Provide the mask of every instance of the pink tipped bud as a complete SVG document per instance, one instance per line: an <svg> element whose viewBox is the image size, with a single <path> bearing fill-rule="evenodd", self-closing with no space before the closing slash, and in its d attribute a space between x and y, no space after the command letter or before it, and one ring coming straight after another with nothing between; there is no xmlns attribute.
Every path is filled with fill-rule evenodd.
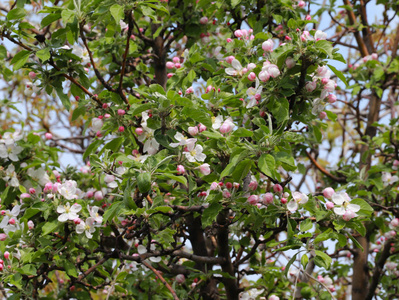
<svg viewBox="0 0 399 300"><path fill-rule="evenodd" d="M5 241L7 238L7 234L4 233L0 233L0 241Z"/></svg>
<svg viewBox="0 0 399 300"><path fill-rule="evenodd" d="M30 188L29 191L30 194L35 194L36 192L37 191L33 188Z"/></svg>
<svg viewBox="0 0 399 300"><path fill-rule="evenodd" d="M94 196L94 192L92 191L87 191L86 194L87 199L88 198L92 198Z"/></svg>
<svg viewBox="0 0 399 300"><path fill-rule="evenodd" d="M231 182L226 182L226 184L225 185L227 189L232 189L233 185Z"/></svg>
<svg viewBox="0 0 399 300"><path fill-rule="evenodd" d="M275 184L273 187L274 192L277 193L281 193L283 191L283 187L279 184Z"/></svg>
<svg viewBox="0 0 399 300"><path fill-rule="evenodd" d="M45 138L48 140L52 139L52 137L53 137L51 133L45 133Z"/></svg>
<svg viewBox="0 0 399 300"><path fill-rule="evenodd" d="M226 39L227 43L228 43L232 42L232 39L230 38L228 38Z"/></svg>
<svg viewBox="0 0 399 300"><path fill-rule="evenodd" d="M79 218L77 218L73 220L74 224L76 225L80 224L82 220Z"/></svg>
<svg viewBox="0 0 399 300"><path fill-rule="evenodd" d="M336 95L332 94L329 94L327 98L328 98L328 102L331 104L335 103L337 99Z"/></svg>
<svg viewBox="0 0 399 300"><path fill-rule="evenodd" d="M305 89L309 92L311 92L315 90L317 85L318 84L314 81L310 81L305 84Z"/></svg>
<svg viewBox="0 0 399 300"><path fill-rule="evenodd" d="M311 20L312 18L310 15L306 15L305 20Z"/></svg>
<svg viewBox="0 0 399 300"><path fill-rule="evenodd" d="M177 168L177 174L181 175L185 173L185 169L183 165L178 165Z"/></svg>
<svg viewBox="0 0 399 300"><path fill-rule="evenodd" d="M36 73L32 71L30 72L29 73L29 77L32 79L36 78Z"/></svg>
<svg viewBox="0 0 399 300"><path fill-rule="evenodd" d="M248 76L248 78L250 81L254 81L256 78L256 74L253 72L251 72Z"/></svg>
<svg viewBox="0 0 399 300"><path fill-rule="evenodd" d="M290 41L292 40L292 38L288 36L285 36L285 40Z"/></svg>
<svg viewBox="0 0 399 300"><path fill-rule="evenodd" d="M166 61L166 67L167 69L171 69L175 68L175 64L172 62L168 61L167 63Z"/></svg>
<svg viewBox="0 0 399 300"><path fill-rule="evenodd" d="M254 99L258 101L261 100L261 95L259 94L255 94L254 98L256 98Z"/></svg>
<svg viewBox="0 0 399 300"><path fill-rule="evenodd" d="M185 276L182 274L178 274L176 277L176 282L180 284L184 283L185 281Z"/></svg>
<svg viewBox="0 0 399 300"><path fill-rule="evenodd" d="M97 131L96 133L96 137L100 138L101 136L102 138L102 134L101 131Z"/></svg>
<svg viewBox="0 0 399 300"><path fill-rule="evenodd" d="M323 85L327 84L329 81L329 79L327 78L322 78L321 82L322 82Z"/></svg>
<svg viewBox="0 0 399 300"><path fill-rule="evenodd" d="M107 109L109 107L107 103L103 103L102 106L103 109Z"/></svg>
<svg viewBox="0 0 399 300"><path fill-rule="evenodd" d="M209 175L211 171L210 166L208 163L207 163L200 165L200 167L199 168L201 173L205 175Z"/></svg>
<svg viewBox="0 0 399 300"><path fill-rule="evenodd" d="M99 201L103 200L103 195L101 191L96 191L94 195L95 200Z"/></svg>
<svg viewBox="0 0 399 300"><path fill-rule="evenodd" d="M271 193L266 193L265 195L264 193L263 199L263 203L266 205L273 203L273 194Z"/></svg>
<svg viewBox="0 0 399 300"><path fill-rule="evenodd" d="M330 210L331 209L335 207L333 206L335 206L333 202L327 201L326 204L326 208Z"/></svg>
<svg viewBox="0 0 399 300"><path fill-rule="evenodd" d="M280 198L282 199L280 200L282 204L286 204L287 203L287 199L283 197L284 198Z"/></svg>
<svg viewBox="0 0 399 300"><path fill-rule="evenodd" d="M201 124L198 125L199 131L200 133L204 131L206 131L207 127L205 125Z"/></svg>
<svg viewBox="0 0 399 300"><path fill-rule="evenodd" d="M299 1L298 3L298 7L301 8L305 7L306 3L303 1Z"/></svg>
<svg viewBox="0 0 399 300"><path fill-rule="evenodd" d="M169 78L173 77L174 73L168 73L167 76L167 78Z"/></svg>
<svg viewBox="0 0 399 300"><path fill-rule="evenodd" d="M226 62L230 64L232 63L232 61L236 58L233 56L229 56L226 58Z"/></svg>
<svg viewBox="0 0 399 300"><path fill-rule="evenodd" d="M210 190L215 190L219 189L219 186L217 182L213 182L210 187Z"/></svg>
<svg viewBox="0 0 399 300"><path fill-rule="evenodd" d="M256 195L252 195L250 196L249 196L247 201L252 205L256 205L258 202L259 198L260 197Z"/></svg>
<svg viewBox="0 0 399 300"><path fill-rule="evenodd" d="M20 196L21 199L30 198L31 198L31 195L27 193L22 193Z"/></svg>
<svg viewBox="0 0 399 300"><path fill-rule="evenodd" d="M118 129L118 131L122 133L123 131L124 133L125 128L122 126L121 125Z"/></svg>
<svg viewBox="0 0 399 300"><path fill-rule="evenodd" d="M15 225L16 222L14 218L10 218L12 219L9 219L8 223L11 225Z"/></svg>
<svg viewBox="0 0 399 300"><path fill-rule="evenodd" d="M1 215L5 216L4 215L7 213L5 212L7 211L3 210L1 211Z"/></svg>
<svg viewBox="0 0 399 300"><path fill-rule="evenodd" d="M295 60L291 57L288 57L286 60L286 64L288 69L289 69L293 68L296 64Z"/></svg>
<svg viewBox="0 0 399 300"><path fill-rule="evenodd" d="M34 222L31 220L30 219L27 223L29 230L35 229L34 228Z"/></svg>
<svg viewBox="0 0 399 300"><path fill-rule="evenodd" d="M319 113L319 118L323 120L324 119L327 117L327 113L323 111Z"/></svg>
<svg viewBox="0 0 399 300"><path fill-rule="evenodd" d="M206 93L208 93L213 89L212 85L208 85L210 86L207 86L206 91Z"/></svg>
<svg viewBox="0 0 399 300"><path fill-rule="evenodd" d="M237 189L235 190L239 189L240 185L239 183L235 182L233 184L234 189Z"/></svg>
<svg viewBox="0 0 399 300"><path fill-rule="evenodd" d="M144 131L143 128L136 128L135 131L137 135L141 136L142 135Z"/></svg>
<svg viewBox="0 0 399 300"><path fill-rule="evenodd" d="M181 64L180 63L176 63L175 66L175 68L179 69L180 67L181 69Z"/></svg>
<svg viewBox="0 0 399 300"><path fill-rule="evenodd" d="M224 198L230 198L231 197L231 193L226 189L224 189L222 194Z"/></svg>
<svg viewBox="0 0 399 300"><path fill-rule="evenodd" d="M125 115L126 111L122 109L118 109L117 113L119 113L117 114L121 116Z"/></svg>
<svg viewBox="0 0 399 300"><path fill-rule="evenodd" d="M180 58L176 56L174 57L173 57L172 61L173 59L173 63L179 63L180 62Z"/></svg>
<svg viewBox="0 0 399 300"><path fill-rule="evenodd" d="M198 134L199 132L199 130L197 126L193 126L195 127L188 127L188 131L190 135L194 136Z"/></svg>
<svg viewBox="0 0 399 300"><path fill-rule="evenodd" d="M199 20L200 24L205 25L208 23L208 18L207 17L203 17Z"/></svg>
<svg viewBox="0 0 399 300"><path fill-rule="evenodd" d="M324 189L323 192L323 196L328 199L331 199L333 195L335 192L333 188L329 187L328 187Z"/></svg>
<svg viewBox="0 0 399 300"><path fill-rule="evenodd" d="M274 43L272 39L268 39L268 40L262 43L262 49L267 52L271 52L273 51Z"/></svg>
<svg viewBox="0 0 399 300"><path fill-rule="evenodd" d="M238 38L242 37L243 35L243 34L242 30L238 29L240 30L236 30L234 33L234 35Z"/></svg>
<svg viewBox="0 0 399 300"><path fill-rule="evenodd" d="M107 113L105 115L104 113L104 118L108 119L109 117L110 119L111 115Z"/></svg>
<svg viewBox="0 0 399 300"><path fill-rule="evenodd" d="M252 180L249 184L249 186L248 186L251 191L255 191L256 190L258 186L258 182L256 180Z"/></svg>

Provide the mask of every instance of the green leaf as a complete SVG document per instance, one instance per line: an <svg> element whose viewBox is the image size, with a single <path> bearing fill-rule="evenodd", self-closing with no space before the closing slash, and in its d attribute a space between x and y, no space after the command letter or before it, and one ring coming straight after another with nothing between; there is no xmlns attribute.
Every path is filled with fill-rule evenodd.
<svg viewBox="0 0 399 300"><path fill-rule="evenodd" d="M224 139L225 137L218 132L205 131L201 133L203 136L214 139Z"/></svg>
<svg viewBox="0 0 399 300"><path fill-rule="evenodd" d="M252 137L253 135L253 131L248 130L244 128L241 127L239 128L235 131L234 131L232 135L238 137Z"/></svg>
<svg viewBox="0 0 399 300"><path fill-rule="evenodd" d="M320 234L315 238L314 243L316 244L323 241L327 240L331 238L331 234L333 231L333 229L332 228L328 228L328 229Z"/></svg>
<svg viewBox="0 0 399 300"><path fill-rule="evenodd" d="M31 52L26 50L21 50L23 51L20 51L15 55L11 61L11 64L13 64L13 70L15 71L19 69L25 64L28 59Z"/></svg>
<svg viewBox="0 0 399 300"><path fill-rule="evenodd" d="M258 166L261 172L270 177L273 177L273 170L275 170L275 161L273 156L269 154L262 154L262 155L259 159Z"/></svg>
<svg viewBox="0 0 399 300"><path fill-rule="evenodd" d="M313 225L312 221L308 218L309 219L306 219L300 223L300 228L301 232L305 232L309 230L313 227Z"/></svg>
<svg viewBox="0 0 399 300"><path fill-rule="evenodd" d="M137 181L139 190L141 193L145 193L149 191L151 187L151 174L148 172L144 172L146 173L140 173L137 177Z"/></svg>
<svg viewBox="0 0 399 300"><path fill-rule="evenodd" d="M373 212L374 211L372 207L364 200L360 198L357 198L350 201L350 204L355 204L360 206L360 211L357 212L357 214L362 215L370 216Z"/></svg>
<svg viewBox="0 0 399 300"><path fill-rule="evenodd" d="M280 162L281 162L284 169L288 171L292 171L296 170L295 161L293 157L289 154L287 152L281 151L277 153L275 159Z"/></svg>
<svg viewBox="0 0 399 300"><path fill-rule="evenodd" d="M105 224L108 220L112 220L117 214L118 211L119 213L124 205L124 202L122 201L118 201L120 202L114 202L105 212L103 216L103 223Z"/></svg>
<svg viewBox="0 0 399 300"><path fill-rule="evenodd" d="M100 140L96 140L94 141L88 146L83 155L83 159L85 159L94 151L98 149L98 146L103 142Z"/></svg>
<svg viewBox="0 0 399 300"><path fill-rule="evenodd" d="M348 83L345 77L342 72L338 70L333 66L329 64L326 65L334 72L334 73L346 86L347 87L348 87Z"/></svg>
<svg viewBox="0 0 399 300"><path fill-rule="evenodd" d="M168 178L176 181L183 184L183 185L187 185L187 179L183 176L176 176L171 174L165 173L166 174L161 174L164 176Z"/></svg>
<svg viewBox="0 0 399 300"><path fill-rule="evenodd" d="M332 260L330 256L323 252L318 250L315 250L316 256L314 259L316 265L320 267L322 267L326 269L329 269L332 262Z"/></svg>
<svg viewBox="0 0 399 300"><path fill-rule="evenodd" d="M332 50L333 50L332 43L326 40L320 40L315 43L315 48L323 52L329 56L331 58L333 57Z"/></svg>
<svg viewBox="0 0 399 300"><path fill-rule="evenodd" d="M79 116L83 116L86 113L87 109L85 106L81 106L77 108L73 111L71 120L72 122L76 120Z"/></svg>
<svg viewBox="0 0 399 300"><path fill-rule="evenodd" d="M191 118L196 121L210 128L211 126L212 128L212 122L210 116L204 111L203 110L190 107L186 107L182 110L181 115Z"/></svg>
<svg viewBox="0 0 399 300"><path fill-rule="evenodd" d="M301 263L304 269L305 268L306 268L307 265L309 260L308 256L305 254L303 255L302 255L301 259Z"/></svg>
<svg viewBox="0 0 399 300"><path fill-rule="evenodd" d="M65 93L64 95L63 89L59 87L55 87L56 92L62 103L66 110L70 111L71 103L69 98Z"/></svg>
<svg viewBox="0 0 399 300"><path fill-rule="evenodd" d="M203 228L209 226L215 221L218 214L223 208L223 206L218 202L213 202L203 211L202 216L202 224Z"/></svg>
<svg viewBox="0 0 399 300"><path fill-rule="evenodd" d="M350 234L347 236L351 239L355 246L363 251L364 251L363 247L362 246L357 240L356 238L355 238Z"/></svg>
<svg viewBox="0 0 399 300"><path fill-rule="evenodd" d="M63 264L65 270L68 276L76 278L78 277L78 275L75 264L74 264L70 261L69 260L65 260Z"/></svg>
<svg viewBox="0 0 399 300"><path fill-rule="evenodd" d="M297 257L298 253L296 253L289 261L285 267L284 274L284 276L287 276L289 270L291 266L295 261Z"/></svg>
<svg viewBox="0 0 399 300"><path fill-rule="evenodd" d="M51 57L50 52L48 48L44 48L46 49L42 49L36 52L36 56L43 62L47 61Z"/></svg>
<svg viewBox="0 0 399 300"><path fill-rule="evenodd" d="M7 17L8 20L11 20L22 19L26 14L25 10L22 8L16 8L8 12Z"/></svg>
<svg viewBox="0 0 399 300"><path fill-rule="evenodd" d="M28 275L26 276L33 275L33 276L37 275L37 270L35 266L31 264L27 264L23 266L21 266L23 267L19 269L21 274Z"/></svg>
<svg viewBox="0 0 399 300"><path fill-rule="evenodd" d="M119 24L120 22L120 20L124 19L124 8L121 6L117 4L115 4L111 6L110 9L111 14L115 20L116 24Z"/></svg>
<svg viewBox="0 0 399 300"><path fill-rule="evenodd" d="M42 236L43 236L55 231L61 223L57 220L53 220L53 221L45 223L43 227L42 228Z"/></svg>
<svg viewBox="0 0 399 300"><path fill-rule="evenodd" d="M112 140L108 143L105 145L103 149L109 149L114 152L118 152L124 140L124 137L119 137Z"/></svg>
<svg viewBox="0 0 399 300"><path fill-rule="evenodd" d="M61 13L61 15L62 19L65 24L72 23L73 23L75 16L75 11L70 10L68 9L64 9Z"/></svg>
<svg viewBox="0 0 399 300"><path fill-rule="evenodd" d="M234 8L242 1L240 0L231 0L231 4L232 8Z"/></svg>
<svg viewBox="0 0 399 300"><path fill-rule="evenodd" d="M192 83L196 76L196 74L194 70L192 69L191 69L187 76L187 80L191 83Z"/></svg>
<svg viewBox="0 0 399 300"><path fill-rule="evenodd" d="M59 13L51 13L47 15L47 16L42 19L41 24L41 28L43 28L49 25L53 22L56 21L61 18L61 14Z"/></svg>

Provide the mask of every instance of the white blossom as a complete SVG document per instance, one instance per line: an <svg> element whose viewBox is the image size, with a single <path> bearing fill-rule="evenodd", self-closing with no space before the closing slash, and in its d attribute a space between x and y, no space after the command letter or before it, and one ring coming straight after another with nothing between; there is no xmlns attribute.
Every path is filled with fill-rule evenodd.
<svg viewBox="0 0 399 300"><path fill-rule="evenodd" d="M76 181L72 180L69 180L64 183L58 188L58 192L64 197L68 200L76 199L78 198L77 193L77 185Z"/></svg>
<svg viewBox="0 0 399 300"><path fill-rule="evenodd" d="M236 59L234 59L231 64L233 68L230 67L225 69L226 74L233 76L238 75L240 75L240 77L243 73L243 68L240 62Z"/></svg>
<svg viewBox="0 0 399 300"><path fill-rule="evenodd" d="M9 182L10 186L17 187L19 186L19 182L16 174L14 165L10 164L6 170L5 169L6 176L2 178L7 182Z"/></svg>
<svg viewBox="0 0 399 300"><path fill-rule="evenodd" d="M190 144L186 147L187 149L188 150L182 153L185 155L189 162L202 161L203 161L206 159L206 155L202 153L203 151L203 147L200 145Z"/></svg>
<svg viewBox="0 0 399 300"><path fill-rule="evenodd" d="M307 203L308 199L308 196L300 192L293 192L292 197L293 198L287 205L287 209L292 212L294 212L298 209L299 205L299 204L303 204Z"/></svg>
<svg viewBox="0 0 399 300"><path fill-rule="evenodd" d="M0 144L0 157L6 159L8 158L9 159L13 161L18 161L18 154L22 152L23 148L19 146L12 144Z"/></svg>
<svg viewBox="0 0 399 300"><path fill-rule="evenodd" d="M334 193L332 196L332 200L335 204L334 208L334 212L338 215L339 215L343 216L348 210L354 213L354 217L358 216L357 215L356 212L360 211L360 206L356 204L351 204L350 201L351 201L349 197L346 193L342 192L338 192L340 193Z"/></svg>
<svg viewBox="0 0 399 300"><path fill-rule="evenodd" d="M93 206L90 210L90 206L88 204L87 208L89 212L90 216L91 217L95 220L94 221L100 224L102 223L103 219L103 217L99 215L98 211L99 209L99 207L95 206Z"/></svg>
<svg viewBox="0 0 399 300"><path fill-rule="evenodd" d="M191 144L195 144L197 140L196 138L188 138L179 132L177 132L174 137L178 142L179 143L171 143L170 146L174 148L180 146L188 145Z"/></svg>
<svg viewBox="0 0 399 300"><path fill-rule="evenodd" d="M74 220L78 218L79 217L77 213L82 209L81 205L74 203L71 208L69 203L65 204L67 205L59 205L57 208L57 213L58 213L62 214L58 217L58 221L63 222L65 222L69 220Z"/></svg>
<svg viewBox="0 0 399 300"><path fill-rule="evenodd" d="M84 223L82 222L76 226L76 232L79 234L83 234L81 233L85 232L87 238L90 239L94 236L91 234L95 232L94 222L95 222L94 218L90 217L86 219L86 220Z"/></svg>

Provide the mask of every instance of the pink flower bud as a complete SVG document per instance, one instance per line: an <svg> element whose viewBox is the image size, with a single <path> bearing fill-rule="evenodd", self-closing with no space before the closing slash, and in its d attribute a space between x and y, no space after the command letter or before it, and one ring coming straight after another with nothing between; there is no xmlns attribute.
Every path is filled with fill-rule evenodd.
<svg viewBox="0 0 399 300"><path fill-rule="evenodd" d="M210 169L210 165L207 163L200 165L200 167L199 168L201 173L205 175L209 175L211 171Z"/></svg>
<svg viewBox="0 0 399 300"><path fill-rule="evenodd" d="M217 182L213 182L210 187L210 190L215 190L219 189L219 186Z"/></svg>
<svg viewBox="0 0 399 300"><path fill-rule="evenodd" d="M96 191L94 195L95 200L99 201L103 200L103 195L101 191Z"/></svg>
<svg viewBox="0 0 399 300"><path fill-rule="evenodd" d="M226 189L224 189L222 194L224 198L230 198L231 197L231 193Z"/></svg>
<svg viewBox="0 0 399 300"><path fill-rule="evenodd" d="M102 138L102 134L101 131L97 131L96 133L96 137L100 138L101 136Z"/></svg>
<svg viewBox="0 0 399 300"><path fill-rule="evenodd" d="M53 186L51 182L47 182L49 183L46 183L44 188L44 192L47 193L52 191Z"/></svg>
<svg viewBox="0 0 399 300"><path fill-rule="evenodd" d="M330 210L331 209L335 207L333 206L335 206L333 202L327 201L326 204L326 208Z"/></svg>
<svg viewBox="0 0 399 300"><path fill-rule="evenodd" d="M53 137L51 133L45 133L45 138L48 140L52 139L52 137Z"/></svg>
<svg viewBox="0 0 399 300"><path fill-rule="evenodd" d="M107 109L109 107L107 103L103 103L102 106L103 109Z"/></svg>
<svg viewBox="0 0 399 300"><path fill-rule="evenodd" d="M248 70L247 68L243 68L242 71L243 74L245 74L249 71Z"/></svg>
<svg viewBox="0 0 399 300"><path fill-rule="evenodd" d="M194 88L193 87L189 87L186 91L185 93L186 95L194 93Z"/></svg>
<svg viewBox="0 0 399 300"><path fill-rule="evenodd" d="M256 195L252 195L250 196L249 196L247 201L252 205L256 205L258 202L259 198L260 197Z"/></svg>
<svg viewBox="0 0 399 300"><path fill-rule="evenodd" d="M167 69L171 69L175 68L175 64L172 62L168 61L167 63L166 61L166 67Z"/></svg>
<svg viewBox="0 0 399 300"><path fill-rule="evenodd" d="M36 192L37 191L33 188L30 188L29 191L30 194L35 194Z"/></svg>
<svg viewBox="0 0 399 300"><path fill-rule="evenodd" d="M198 125L199 131L200 133L206 130L207 128L205 125L201 124Z"/></svg>
<svg viewBox="0 0 399 300"><path fill-rule="evenodd" d="M226 62L230 64L232 63L232 61L236 58L233 56L229 56L226 58Z"/></svg>
<svg viewBox="0 0 399 300"><path fill-rule="evenodd" d="M326 118L327 117L327 113L323 111L319 113L319 118L322 120Z"/></svg>
<svg viewBox="0 0 399 300"><path fill-rule="evenodd" d="M10 218L12 219L9 219L8 223L11 225L15 225L16 222L14 218Z"/></svg>
<svg viewBox="0 0 399 300"><path fill-rule="evenodd" d="M87 199L88 198L92 198L94 196L94 192L92 191L87 191L86 194Z"/></svg>
<svg viewBox="0 0 399 300"><path fill-rule="evenodd" d="M378 60L378 54L376 53L372 53L371 55L371 59L374 60Z"/></svg>
<svg viewBox="0 0 399 300"><path fill-rule="evenodd" d="M5 241L7 238L7 234L4 233L0 233L0 241Z"/></svg>
<svg viewBox="0 0 399 300"><path fill-rule="evenodd" d="M235 190L239 189L240 185L239 183L235 182L233 184L234 189L237 189Z"/></svg>
<svg viewBox="0 0 399 300"><path fill-rule="evenodd" d="M5 216L4 215L7 213L5 212L7 211L3 210L1 211L1 215Z"/></svg>
<svg viewBox="0 0 399 300"><path fill-rule="evenodd" d="M292 38L288 36L285 36L285 40L290 41L292 40Z"/></svg>
<svg viewBox="0 0 399 300"><path fill-rule="evenodd" d="M277 193L281 193L283 191L283 187L279 184L275 184L273 187L274 192Z"/></svg>
<svg viewBox="0 0 399 300"><path fill-rule="evenodd" d="M226 39L227 43L228 43L232 42L232 39L230 38L228 38Z"/></svg>
<svg viewBox="0 0 399 300"><path fill-rule="evenodd" d="M21 199L30 198L31 198L31 195L27 193L22 193L20 196Z"/></svg>
<svg viewBox="0 0 399 300"><path fill-rule="evenodd" d="M235 126L233 122L229 119L228 119L225 121L224 122L219 129L222 134L228 133L232 131L233 130Z"/></svg>
<svg viewBox="0 0 399 300"><path fill-rule="evenodd" d="M174 73L168 73L167 76L167 78L172 78L170 77L174 76Z"/></svg>
<svg viewBox="0 0 399 300"><path fill-rule="evenodd" d="M225 186L226 186L227 189L231 189L233 186L234 185L230 182L226 182Z"/></svg>
<svg viewBox="0 0 399 300"><path fill-rule="evenodd" d="M204 25L208 23L208 18L207 17L203 17L199 20L200 24Z"/></svg>
<svg viewBox="0 0 399 300"><path fill-rule="evenodd" d="M399 225L399 219L397 218L393 219L390 223L390 226L393 227L398 227Z"/></svg>
<svg viewBox="0 0 399 300"><path fill-rule="evenodd" d="M176 63L175 65L176 69L177 69L181 68L181 64L180 63Z"/></svg>
<svg viewBox="0 0 399 300"><path fill-rule="evenodd" d="M181 175L185 173L186 171L187 170L183 167L185 166L179 165L177 167L177 174Z"/></svg>
<svg viewBox="0 0 399 300"><path fill-rule="evenodd" d="M104 118L108 119L109 117L110 119L111 115L107 113L105 115L104 113Z"/></svg>
<svg viewBox="0 0 399 300"><path fill-rule="evenodd" d="M265 195L264 193L263 199L263 203L266 205L273 203L273 194L271 193L266 193Z"/></svg>
<svg viewBox="0 0 399 300"><path fill-rule="evenodd" d="M273 51L274 43L272 39L268 39L268 40L262 43L262 49L267 52L271 52Z"/></svg>
<svg viewBox="0 0 399 300"><path fill-rule="evenodd" d="M254 99L258 101L261 100L261 95L259 94L255 94L254 98L256 98Z"/></svg>
<svg viewBox="0 0 399 300"><path fill-rule="evenodd" d="M312 18L310 15L306 15L305 20L311 20Z"/></svg>
<svg viewBox="0 0 399 300"><path fill-rule="evenodd" d="M185 276L182 274L178 274L176 277L176 282L180 284L184 283L185 281Z"/></svg>
<svg viewBox="0 0 399 300"><path fill-rule="evenodd" d="M252 70L256 68L256 64L252 63L250 63L247 65L247 69L250 70Z"/></svg>
<svg viewBox="0 0 399 300"><path fill-rule="evenodd" d="M142 135L144 131L143 132L143 128L136 128L135 131L137 135L141 136Z"/></svg>
<svg viewBox="0 0 399 300"><path fill-rule="evenodd" d="M331 199L333 195L335 192L333 188L329 187L328 187L324 189L323 192L323 196L328 199Z"/></svg>
<svg viewBox="0 0 399 300"><path fill-rule="evenodd" d="M239 29L240 30L236 30L234 33L234 35L238 38L239 38L243 36L243 32Z"/></svg>
<svg viewBox="0 0 399 300"><path fill-rule="evenodd" d="M256 74L253 72L251 72L248 76L248 78L250 81L254 81L256 78Z"/></svg>
<svg viewBox="0 0 399 300"><path fill-rule="evenodd" d="M29 77L32 79L36 78L36 73L32 71L30 72L29 73Z"/></svg>
<svg viewBox="0 0 399 300"><path fill-rule="evenodd" d="M80 224L82 220L79 218L77 218L73 220L74 224L76 225Z"/></svg>
<svg viewBox="0 0 399 300"><path fill-rule="evenodd" d="M282 204L286 204L287 203L287 199L283 197L284 198L280 198L282 199L280 200Z"/></svg>
<svg viewBox="0 0 399 300"><path fill-rule="evenodd" d="M118 129L118 131L122 133L123 131L124 133L125 128L122 126L121 125Z"/></svg>
<svg viewBox="0 0 399 300"><path fill-rule="evenodd" d="M311 92L315 90L317 85L317 82L315 81L310 81L305 84L305 89L309 92Z"/></svg>
<svg viewBox="0 0 399 300"><path fill-rule="evenodd" d="M176 56L174 57L173 57L172 61L173 59L173 63L179 63L180 62L180 58Z"/></svg>
<svg viewBox="0 0 399 300"><path fill-rule="evenodd" d="M29 230L35 229L34 228L34 224L32 220L29 220L27 223Z"/></svg>
<svg viewBox="0 0 399 300"><path fill-rule="evenodd" d="M126 111L122 109L118 109L117 113L119 113L117 114L121 116L125 115Z"/></svg>
<svg viewBox="0 0 399 300"><path fill-rule="evenodd" d="M251 191L255 191L256 190L258 186L258 182L256 180L252 180L249 184L249 186L248 186Z"/></svg>
<svg viewBox="0 0 399 300"><path fill-rule="evenodd" d="M343 220L348 221L355 217L355 213L350 210L346 210L343 216L342 215Z"/></svg>
<svg viewBox="0 0 399 300"><path fill-rule="evenodd" d="M261 71L259 74L259 79L263 82L265 82L269 80L270 76L270 74L266 71Z"/></svg>
<svg viewBox="0 0 399 300"><path fill-rule="evenodd" d="M286 60L286 64L288 69L289 69L293 68L296 64L296 63L292 57L288 57Z"/></svg>
<svg viewBox="0 0 399 300"><path fill-rule="evenodd" d="M299 1L298 3L298 7L301 8L305 7L306 3L303 1Z"/></svg>
<svg viewBox="0 0 399 300"><path fill-rule="evenodd" d="M198 134L199 132L199 130L197 126L193 126L195 127L188 127L188 131L190 135L194 136Z"/></svg>
<svg viewBox="0 0 399 300"><path fill-rule="evenodd" d="M322 82L323 85L327 84L329 81L329 79L327 78L322 78L321 82Z"/></svg>
<svg viewBox="0 0 399 300"><path fill-rule="evenodd" d="M337 99L336 95L332 94L330 94L326 97L328 98L328 102L331 104L335 103Z"/></svg>

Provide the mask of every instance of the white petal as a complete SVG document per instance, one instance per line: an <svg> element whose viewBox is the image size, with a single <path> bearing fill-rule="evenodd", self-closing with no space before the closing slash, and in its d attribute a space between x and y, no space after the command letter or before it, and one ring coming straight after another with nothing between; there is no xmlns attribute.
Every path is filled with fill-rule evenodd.
<svg viewBox="0 0 399 300"><path fill-rule="evenodd" d="M90 239L94 236L90 233L90 232L86 230L85 233L87 238Z"/></svg>
<svg viewBox="0 0 399 300"><path fill-rule="evenodd" d="M58 218L58 221L61 222L66 222L68 219L68 214L64 213L65 214L61 214Z"/></svg>
<svg viewBox="0 0 399 300"><path fill-rule="evenodd" d="M202 153L200 153L195 156L195 157L197 161L201 161L201 162L205 161L206 157L206 155Z"/></svg>
<svg viewBox="0 0 399 300"><path fill-rule="evenodd" d="M296 211L298 209L298 205L296 201L292 200L287 204L287 209L292 212Z"/></svg>
<svg viewBox="0 0 399 300"><path fill-rule="evenodd" d="M242 66L240 62L236 59L234 59L231 64L233 68L237 70L238 71L240 71L242 68Z"/></svg>
<svg viewBox="0 0 399 300"><path fill-rule="evenodd" d="M141 245L140 244L137 248L137 250L140 255L143 254L147 253L147 250L145 246Z"/></svg>
<svg viewBox="0 0 399 300"><path fill-rule="evenodd" d="M71 212L75 213L79 212L82 208L83 207L79 204L75 204L77 203L73 204L70 210Z"/></svg>
<svg viewBox="0 0 399 300"><path fill-rule="evenodd" d="M83 223L81 223L76 226L76 231L78 234L82 234L84 232L85 226Z"/></svg>
<svg viewBox="0 0 399 300"><path fill-rule="evenodd" d="M155 263L157 263L161 261L161 257L159 256L157 257L150 257L149 260Z"/></svg>
<svg viewBox="0 0 399 300"><path fill-rule="evenodd" d="M15 217L19 215L21 206L20 205L16 205L11 211L11 215Z"/></svg>
<svg viewBox="0 0 399 300"><path fill-rule="evenodd" d="M66 211L65 207L61 205L60 204L57 208L57 213L65 213Z"/></svg>
<svg viewBox="0 0 399 300"><path fill-rule="evenodd" d="M348 209L354 212L358 212L360 210L360 206L356 204L350 204L347 206L347 210Z"/></svg>
<svg viewBox="0 0 399 300"><path fill-rule="evenodd" d="M237 75L237 71L235 69L231 68L226 68L225 70L226 74L233 76Z"/></svg>
<svg viewBox="0 0 399 300"><path fill-rule="evenodd" d="M342 194L343 193L334 193L332 197L333 202L338 205L342 205L344 203L345 199Z"/></svg>
<svg viewBox="0 0 399 300"><path fill-rule="evenodd" d="M342 207L334 207L334 212L338 215L344 215L346 210Z"/></svg>

